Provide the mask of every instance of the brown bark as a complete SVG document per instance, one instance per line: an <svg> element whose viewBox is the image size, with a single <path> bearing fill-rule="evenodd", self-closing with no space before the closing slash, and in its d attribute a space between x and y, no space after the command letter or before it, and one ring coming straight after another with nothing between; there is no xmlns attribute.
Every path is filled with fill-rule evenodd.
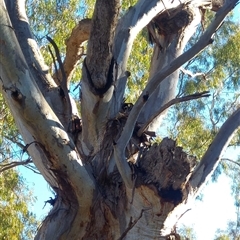
<svg viewBox="0 0 240 240"><path fill-rule="evenodd" d="M79 62L80 59L86 54L86 50L84 48L82 44L87 40L89 39L90 32L91 28L91 19L84 19L80 21L79 21L78 25L73 29L71 34L69 38L66 41L66 56L63 63L63 66L66 77L66 78L68 89L74 70ZM53 78L59 85L62 78L62 74L60 70L58 70L58 72L54 74Z"/></svg>

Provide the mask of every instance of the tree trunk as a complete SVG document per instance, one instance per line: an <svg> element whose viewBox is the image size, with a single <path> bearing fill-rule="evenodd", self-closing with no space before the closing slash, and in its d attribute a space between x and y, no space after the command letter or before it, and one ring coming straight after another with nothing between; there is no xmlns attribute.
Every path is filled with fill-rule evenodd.
<svg viewBox="0 0 240 240"><path fill-rule="evenodd" d="M187 43L201 21L200 10L212 1L152 1L140 0L120 18L120 0L97 0L92 20L81 21L66 43L78 52L75 57L67 53L63 68L59 69L60 81L50 75L35 41L32 36L22 0L5 1L0 0L0 42L1 46L0 65L0 79L2 93L10 108L26 146L27 151L41 173L56 193L54 206L39 228L35 239L180 239L175 230L178 219L187 211L206 181L218 164L222 151L240 124L240 113L239 109L229 118L197 167L195 158L186 154L173 140L166 138L159 144L149 144L146 131L138 132L141 127L148 128L154 116L161 117L160 110L164 105L174 98L178 75L178 68L188 61L211 42L212 36L226 15L235 6L236 0L226 1L223 7L214 5L214 11L219 10L209 27L197 43L188 51L182 54ZM123 109L123 97L128 75L126 68L128 59L135 36L147 25L154 44L154 52L151 65L149 82L132 109ZM68 89L72 71L79 59L79 50L82 42L89 38L87 56L83 63L83 76L81 84L81 115L69 95ZM156 124L150 129L156 131ZM82 30L85 35L78 37Z"/></svg>

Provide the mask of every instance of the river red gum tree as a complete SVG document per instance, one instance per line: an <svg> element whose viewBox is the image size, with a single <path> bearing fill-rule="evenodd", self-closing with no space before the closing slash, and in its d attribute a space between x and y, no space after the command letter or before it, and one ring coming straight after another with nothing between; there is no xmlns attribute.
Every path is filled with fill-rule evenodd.
<svg viewBox="0 0 240 240"><path fill-rule="evenodd" d="M182 214L186 211L218 164L222 152L240 125L240 108L236 110L223 125L197 166L195 158L186 154L172 139L164 139L161 144L148 145L148 138L157 128L165 110L177 101L175 95L179 72L179 67L191 59L213 41L213 36L226 16L237 4L237 0L218 1L170 0L140 0L122 15L120 0L96 0L93 19L84 19L75 27L66 43L66 55L62 66L51 76L30 30L25 10L25 3L21 0L0 0L0 48L0 81L2 93L12 113L28 152L38 169L56 193L56 202L39 229L35 239L180 239L175 232L175 225ZM127 105L123 103L124 93L128 79L127 63L135 36L146 26L154 46L149 80L135 104ZM81 115L68 91L72 74L82 54L81 44L88 39L86 59L83 61L81 87ZM216 12L209 26L196 43L188 51L182 52L201 21L202 11L207 8ZM185 100L208 96L205 92L186 97Z"/></svg>

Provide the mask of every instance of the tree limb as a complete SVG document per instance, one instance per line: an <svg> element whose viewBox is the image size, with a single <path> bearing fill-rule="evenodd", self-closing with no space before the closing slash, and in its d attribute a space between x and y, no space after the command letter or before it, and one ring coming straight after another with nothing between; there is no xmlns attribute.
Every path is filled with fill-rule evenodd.
<svg viewBox="0 0 240 240"><path fill-rule="evenodd" d="M0 21L1 43L2 43L0 63L1 83L6 101L15 119L17 119L19 130L23 137L29 134L38 143L32 146L37 152L40 147L47 157L47 161L46 165L54 177L58 179L58 185L65 191L77 198L83 205L79 206L79 210L92 199L92 192L95 187L95 183L92 177L83 164L72 140L55 114L41 93L27 65L13 30L6 26L11 26L10 20L5 6L4 1L0 1ZM28 126L27 130L22 128ZM36 161L40 159L32 159Z"/></svg>
<svg viewBox="0 0 240 240"><path fill-rule="evenodd" d="M26 164L32 163L32 160L28 159L24 161L18 161L20 162L16 161L15 161L5 164L0 164L0 173L4 171L8 170L17 166L24 165L28 165Z"/></svg>
<svg viewBox="0 0 240 240"><path fill-rule="evenodd" d="M36 83L41 91L41 92L45 98L51 106L54 112L58 113L62 111L62 106L63 100L59 93L57 86L55 82L51 76L49 72L49 67L45 63L43 57L37 44L31 32L26 13L25 6L25 1L19 0L14 0L10 1L4 1L6 2L9 15L15 33L22 52L24 56L29 69L31 73L34 78ZM64 118L64 112L58 115L60 119L64 126L68 126L69 122L69 118Z"/></svg>
<svg viewBox="0 0 240 240"><path fill-rule="evenodd" d="M11 1L5 1L12 24L17 37L19 41L19 44L24 55L31 72L37 81L37 83L41 90L45 88L45 86L54 86L55 84L51 76L48 72L49 68L45 63L38 46L31 32L27 17L25 8L25 4L26 0L13 0Z"/></svg>
<svg viewBox="0 0 240 240"><path fill-rule="evenodd" d="M113 102L112 111L112 117L114 117L119 110L121 105L124 93L128 75L129 75L126 70L127 66L127 62L132 48L133 42L139 32L158 14L164 12L168 8L172 8L176 7L180 5L180 1L172 1L154 0L150 1L146 0L139 0L135 5L129 8L127 12L120 20L117 26L116 32L114 40L113 51L114 58L116 61L118 70L116 74L117 75L115 84L116 88L115 94L114 96L116 100Z"/></svg>
<svg viewBox="0 0 240 240"><path fill-rule="evenodd" d="M234 135L234 134L240 126L240 108L238 108L225 122L220 129L213 141L204 155L201 160L200 164L197 166L192 175L189 182L194 189L198 189L206 182L211 175L216 168L221 158L222 153L223 153L230 142Z"/></svg>
<svg viewBox="0 0 240 240"><path fill-rule="evenodd" d="M196 44L190 49L172 61L172 63L165 67L154 75L150 80L135 104L130 113L124 128L121 135L116 144L119 149L118 152L125 152L126 147L132 135L134 127L138 118L140 112L146 102L145 96L148 95L150 96L162 81L169 75L180 67L185 63L191 59L208 45L212 43L213 39L212 38L214 34L217 30L221 24L226 15L232 10L238 1L239 0L235 0L231 1L227 1L225 5L216 13L215 17L212 22ZM125 169L125 172L129 172L129 170L125 168L126 164L123 162L127 160L125 158L121 158L118 163L122 165L119 169ZM128 175L128 179L132 178Z"/></svg>
<svg viewBox="0 0 240 240"><path fill-rule="evenodd" d="M118 18L120 7L120 0L97 0L95 5L94 12L92 20L92 25L91 29L90 36L88 43L87 55L86 64L89 70L89 71L93 85L96 89L100 89L105 88L108 78L109 67L112 60L112 51L113 39Z"/></svg>
<svg viewBox="0 0 240 240"><path fill-rule="evenodd" d="M239 166L240 168L240 163L239 163L236 161L232 160L228 158L221 158L222 161L229 161Z"/></svg>
<svg viewBox="0 0 240 240"><path fill-rule="evenodd" d="M189 101L191 100L210 96L209 91L203 91L205 92L197 93L193 94L177 98L171 100L160 108L160 109L153 114L152 115L148 120L138 131L138 136L141 136L142 134L146 129L151 122L164 111L171 106L178 103L183 102Z"/></svg>
<svg viewBox="0 0 240 240"><path fill-rule="evenodd" d="M66 56L63 63L63 66L66 77L67 85L69 88L69 84L72 77L73 72L78 63L80 59L84 54L84 49L82 45L83 42L89 39L90 32L91 28L91 19L84 19L80 21L79 22L76 27L72 30L70 37L66 40L65 45L66 43ZM59 71L54 73L53 78L55 82L59 80L57 80L57 76L59 76L60 80L62 78L60 68Z"/></svg>

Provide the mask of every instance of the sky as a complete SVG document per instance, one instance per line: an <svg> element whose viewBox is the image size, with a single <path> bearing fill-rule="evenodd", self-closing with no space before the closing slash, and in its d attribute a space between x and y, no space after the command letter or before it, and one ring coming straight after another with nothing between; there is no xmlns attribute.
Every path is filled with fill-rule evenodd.
<svg viewBox="0 0 240 240"><path fill-rule="evenodd" d="M183 224L194 229L198 240L213 240L215 233L218 228L225 230L227 226L227 221L236 219L236 210L234 206L234 200L231 194L231 181L226 175L222 174L218 178L217 182L209 182L205 187L202 192L203 196L203 200L196 200L194 205L191 210L186 213L181 219L178 226L179 228ZM240 155L240 147L236 148L237 149L229 148L222 157L236 160Z"/></svg>
<svg viewBox="0 0 240 240"><path fill-rule="evenodd" d="M213 240L215 232L218 228L225 229L227 225L228 220L234 220L236 216L233 199L231 196L230 181L226 176L222 174L218 179L218 181L213 183L211 182L207 184L202 193L204 198L201 201L197 200L191 211L188 211L181 219L178 226L181 226L181 223L194 228L198 240ZM33 206L30 206L30 210L34 213L39 220L43 220L51 208L51 207L48 203L44 208L45 201L49 200L50 197L54 197L53 193L50 190L50 188L47 183L42 176L37 174L26 168L21 166L19 168L20 172L26 180L25 180L28 185L33 192L33 195L37 197L37 199ZM224 157L236 160L239 155L240 157L240 147L234 150L232 149L228 150L224 155ZM240 18L239 14L240 10L239 4L236 10L236 20L240 23Z"/></svg>
<svg viewBox="0 0 240 240"><path fill-rule="evenodd" d="M203 201L197 200L194 207L182 217L181 222L186 225L193 228L195 231L197 239L202 240L213 240L215 233L218 228L225 230L227 226L227 222L230 220L234 220L236 216L233 198L231 197L230 184L230 180L226 176L222 175L219 178L217 183L211 183L204 189L203 194Z"/></svg>

